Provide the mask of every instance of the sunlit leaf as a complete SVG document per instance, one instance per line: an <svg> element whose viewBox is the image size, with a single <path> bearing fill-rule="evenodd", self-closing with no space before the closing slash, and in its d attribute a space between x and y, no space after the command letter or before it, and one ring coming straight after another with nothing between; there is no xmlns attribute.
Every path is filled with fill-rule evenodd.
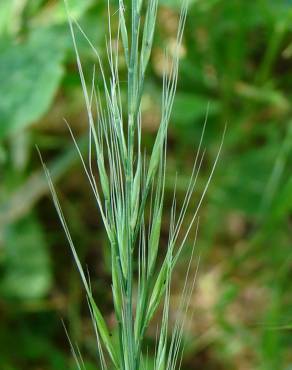
<svg viewBox="0 0 292 370"><path fill-rule="evenodd" d="M192 126L198 121L202 122L203 121L209 106L209 115L217 114L219 110L219 106L218 102L214 101L210 101L206 96L202 96L191 93L186 93L178 92L175 99L173 112L172 116L172 120L175 122L177 126Z"/></svg>
<svg viewBox="0 0 292 370"><path fill-rule="evenodd" d="M51 286L52 281L50 265L50 260L48 252L46 240L40 225L33 217L29 217L13 225L7 226L4 231L3 250L3 276L0 285L0 292L5 296L10 298L27 299L35 299L40 298L47 294Z"/></svg>
<svg viewBox="0 0 292 370"><path fill-rule="evenodd" d="M11 133L15 132L38 120L46 111L49 107L53 99L59 85L63 72L62 62L63 56L63 52L57 40L52 37L48 29L46 32L40 32L26 42L18 45L10 45L3 50L0 60L0 123L0 139Z"/></svg>
<svg viewBox="0 0 292 370"><path fill-rule="evenodd" d="M58 1L53 4L50 4L50 6L44 7L42 9L39 13L35 21L39 24L45 24L49 25L54 24L67 23L68 19L68 15L67 14L65 5L65 1ZM67 0L68 8L70 15L76 19L83 15L94 2L93 0L81 0L83 1L75 0Z"/></svg>

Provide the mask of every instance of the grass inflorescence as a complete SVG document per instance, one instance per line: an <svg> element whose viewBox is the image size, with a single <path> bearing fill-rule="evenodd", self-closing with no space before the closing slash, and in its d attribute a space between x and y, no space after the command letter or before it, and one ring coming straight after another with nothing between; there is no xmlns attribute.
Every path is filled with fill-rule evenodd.
<svg viewBox="0 0 292 370"><path fill-rule="evenodd" d="M180 366L180 352L184 323L184 319L176 321L171 337L168 332L171 275L193 227L198 228L198 212L218 159L219 151L204 191L198 203L193 216L181 234L181 229L193 193L204 156L201 138L185 199L179 211L174 194L167 247L162 263L158 259L165 190L167 135L177 84L179 64L179 52L182 42L187 13L187 1L183 1L180 14L176 42L176 49L170 55L166 49L165 57L171 68L163 75L160 123L151 152L146 154L142 146L142 118L141 102L143 94L145 77L151 54L159 0L133 0L125 4L123 0L119 0L118 9L115 13L118 18L118 30L114 43L111 31L112 9L108 6L109 32L107 46L108 62L110 75L106 76L102 61L97 51L78 23L69 17L69 22L87 111L89 128L89 159L84 158L68 125L99 209L108 238L111 258L112 288L113 305L117 325L118 339L118 347L114 342L105 319L95 301L87 275L83 270L48 171L44 166L55 205L67 237L86 292L91 315L96 334L100 365L102 369L136 370L146 368L147 358L143 344L147 329L159 305L163 300L163 310L161 324L158 330L153 369L158 370L171 370ZM93 74L91 90L87 88L75 36L76 29L86 38L97 59L97 69ZM119 72L120 44L127 69L127 103L124 104L121 94ZM186 315L190 294L193 286L186 283L183 290L180 311ZM84 367L79 351L71 345L73 353L79 369ZM97 72L101 77L102 85L99 90L96 81ZM95 175L96 169L98 173L98 182Z"/></svg>

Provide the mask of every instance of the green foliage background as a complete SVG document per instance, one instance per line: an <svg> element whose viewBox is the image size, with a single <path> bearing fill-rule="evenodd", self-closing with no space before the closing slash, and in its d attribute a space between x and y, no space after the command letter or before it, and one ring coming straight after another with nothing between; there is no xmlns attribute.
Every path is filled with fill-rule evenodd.
<svg viewBox="0 0 292 370"><path fill-rule="evenodd" d="M170 131L166 213L167 220L173 185L177 176L178 199L183 199L208 105L209 111L205 142L207 153L194 203L202 190L217 150L224 127L227 122L227 134L221 159L201 211L198 252L202 257L192 304L194 314L185 333L186 346L183 369L234 369L285 370L292 369L292 297L291 292L292 240L291 235L292 185L291 168L292 158L291 75L292 41L292 2L288 0L192 0L190 6L183 47L179 82ZM88 267L96 294L111 324L111 296L106 244L99 216L63 118L68 120L79 137L81 148L86 151L86 118L80 84L63 2L56 0L2 0L0 4L0 314L0 368L4 370L60 370L74 368L61 320L65 320L73 339L79 343L88 369L96 369L96 347L82 287L51 201L35 147L39 146L54 179L81 258ZM144 99L144 130L147 141L153 140L153 132L157 127L163 51L165 46L171 47L175 33L180 1L161 1L154 49ZM71 0L68 5L106 62L105 34L107 29L106 6L105 1L89 0ZM77 40L89 84L95 60L85 40L77 32ZM176 273L172 308L174 316L188 256L187 251ZM149 333L150 355L155 337L155 323ZM112 0L112 19L115 24L117 4Z"/></svg>

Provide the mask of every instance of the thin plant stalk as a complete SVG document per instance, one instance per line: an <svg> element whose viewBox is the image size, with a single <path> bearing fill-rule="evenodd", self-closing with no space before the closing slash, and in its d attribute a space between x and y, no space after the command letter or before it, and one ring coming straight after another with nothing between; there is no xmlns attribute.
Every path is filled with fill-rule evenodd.
<svg viewBox="0 0 292 370"><path fill-rule="evenodd" d="M142 153L142 130L143 118L141 104L147 67L150 60L158 9L158 0L134 0L128 1L118 0L118 11L114 12L108 2L109 35L106 43L110 75L106 75L101 57L78 23L70 17L70 12L67 6L69 22L88 119L89 141L89 155L87 160L83 157L73 133L68 126L101 215L109 242L111 261L113 308L115 315L118 346L114 344L108 325L95 300L90 284L79 259L48 170L43 164L56 209L67 237L86 292L90 311L96 336L101 369L136 370L143 369L148 357L143 346L147 329L159 305L164 301L162 321L158 334L154 365L154 370L173 370L177 366L183 333L183 323L176 323L172 338L168 346L168 333L171 279L173 270L198 217L198 213L218 160L222 142L205 188L192 217L183 234L182 229L186 213L189 208L199 172L205 153L202 149L203 131L186 195L181 210L177 211L176 198L174 194L169 231L167 251L161 264L157 258L161 241L160 237L163 214L166 171L167 135L177 84L179 65L179 53L183 40L183 34L187 13L187 1L182 2L176 41L176 47L172 55L165 51L166 62L172 67L164 73L162 82L161 119L152 150L147 155ZM87 40L97 60L97 66L94 70L90 92L87 87L75 35L76 29ZM123 106L119 75L119 59L124 57L127 68L127 104ZM181 311L186 315L192 289L184 287ZM73 354L79 369L84 367L80 353L70 342ZM118 29L115 40L112 35L112 20L117 17ZM122 56L115 45L121 45L123 50ZM102 82L100 87L96 81L97 73ZM98 181L94 173L96 167L98 175Z"/></svg>

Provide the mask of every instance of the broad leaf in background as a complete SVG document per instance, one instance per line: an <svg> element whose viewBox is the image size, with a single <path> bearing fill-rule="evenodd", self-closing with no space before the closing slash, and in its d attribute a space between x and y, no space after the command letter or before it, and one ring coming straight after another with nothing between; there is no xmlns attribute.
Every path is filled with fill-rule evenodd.
<svg viewBox="0 0 292 370"><path fill-rule="evenodd" d="M10 25L10 21L11 19L13 2L11 1L3 0L5 1L1 1L0 6L0 35L8 31Z"/></svg>
<svg viewBox="0 0 292 370"><path fill-rule="evenodd" d="M12 133L22 129L28 125L38 120L46 111L49 107L59 86L63 72L62 62L64 54L62 47L52 36L49 29L35 35L26 42L18 45L12 45L6 46L2 53L0 60L0 124L0 139Z"/></svg>
<svg viewBox="0 0 292 370"><path fill-rule="evenodd" d="M34 22L38 24L46 24L50 25L54 24L67 23L68 21L68 16L66 11L65 2L63 1L59 1L52 4L50 2L49 6L45 6L39 13ZM67 0L70 16L75 19L79 19L89 8L94 2L93 0Z"/></svg>
<svg viewBox="0 0 292 370"><path fill-rule="evenodd" d="M173 111L172 115L172 119L176 124L176 126L193 126L197 123L202 124L206 115L208 110L208 116L215 115L219 113L220 109L219 105L217 101L208 99L208 97L195 94L189 93L178 92L175 99Z"/></svg>
<svg viewBox="0 0 292 370"><path fill-rule="evenodd" d="M292 177L290 177L280 190L277 197L277 202L275 206L274 212L274 216L278 219L282 220L281 219L290 213L291 213L292 209Z"/></svg>
<svg viewBox="0 0 292 370"><path fill-rule="evenodd" d="M271 164L276 155L276 148L270 144L260 149L252 150L239 156L231 157L225 160L228 165L228 171L225 171L223 178L223 183L222 188L224 189L214 201L218 202L221 208L225 210L229 209L233 209L244 212L244 214L251 216L257 216L259 212L265 188L271 172L272 167ZM244 186L242 185L242 181L244 181Z"/></svg>
<svg viewBox="0 0 292 370"><path fill-rule="evenodd" d="M160 0L160 5L166 5L166 6L180 9L182 2L181 0ZM188 2L189 6L199 1L197 0L189 0Z"/></svg>
<svg viewBox="0 0 292 370"><path fill-rule="evenodd" d="M22 220L15 224L6 227L3 233L3 244L1 262L3 262L2 267L2 276L0 286L0 294L10 298L25 299L36 299L41 298L47 294L51 286L52 280L50 265L50 260L46 241L41 226L32 215Z"/></svg>

